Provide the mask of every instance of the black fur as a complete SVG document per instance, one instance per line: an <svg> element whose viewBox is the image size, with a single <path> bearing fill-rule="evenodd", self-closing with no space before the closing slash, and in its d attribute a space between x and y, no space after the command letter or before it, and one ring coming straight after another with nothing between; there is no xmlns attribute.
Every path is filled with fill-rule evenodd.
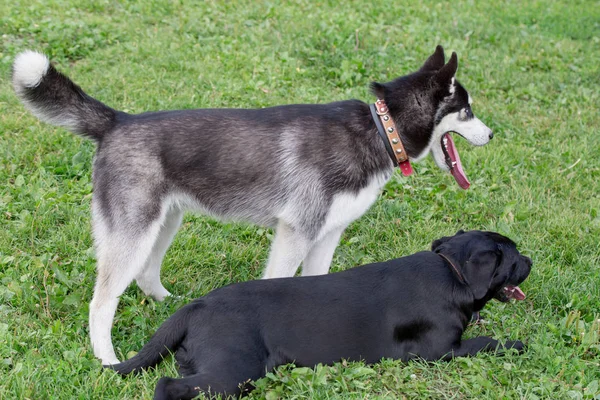
<svg viewBox="0 0 600 400"><path fill-rule="evenodd" d="M508 348L524 349L519 341L502 343L486 336L460 341L473 311L478 311L506 285L518 285L530 274L531 260L519 254L513 242L497 233L477 231L461 232L454 236L435 241L431 252L424 251L404 258L368 265L329 275L254 281L231 285L218 289L182 308L166 321L134 358L110 367L123 375L156 365L170 351L175 353L183 379L162 378L157 385L155 399L189 399L203 392L238 395L253 387L243 383L263 377L266 372L279 365L293 362L298 366L313 366L319 363L330 364L343 359L375 363L383 358L439 360ZM439 252L454 260L469 284L463 284Z"/></svg>

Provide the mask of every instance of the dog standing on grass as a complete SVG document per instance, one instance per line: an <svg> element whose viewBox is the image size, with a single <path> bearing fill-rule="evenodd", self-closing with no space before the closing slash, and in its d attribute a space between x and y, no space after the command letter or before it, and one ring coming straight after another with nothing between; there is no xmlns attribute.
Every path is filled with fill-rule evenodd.
<svg viewBox="0 0 600 400"><path fill-rule="evenodd" d="M169 294L160 281L160 269L163 258L181 223L184 211L193 210L226 220L243 220L275 228L276 233L264 274L264 278L291 277L302 263L302 275L326 274L340 236L350 223L365 213L399 164L406 175L411 172L410 161L418 161L430 153L440 169L451 172L462 188L470 186L449 132L456 132L473 145L486 145L492 137L492 131L472 114L470 95L455 78L458 65L456 53L446 64L443 48L439 46L418 71L387 83L372 83L373 92L380 99L374 107L357 99L316 105L289 105L258 109L204 109L154 112L133 115L112 109L83 92L81 88L53 67L46 56L29 50L18 55L13 66L13 86L22 103L41 120L63 127L97 142L97 150L93 167L93 230L98 263L96 284L90 308L90 335L95 355L105 364L118 363L111 340L111 329L119 297L133 280L148 295L160 301Z"/></svg>

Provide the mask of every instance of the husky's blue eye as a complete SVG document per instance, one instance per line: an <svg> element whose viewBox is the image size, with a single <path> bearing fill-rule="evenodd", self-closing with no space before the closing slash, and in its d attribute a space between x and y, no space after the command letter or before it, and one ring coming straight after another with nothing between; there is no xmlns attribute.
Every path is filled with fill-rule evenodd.
<svg viewBox="0 0 600 400"><path fill-rule="evenodd" d="M463 118L463 119L467 120L473 118L473 114L471 109L470 106L468 106L464 108L461 113Z"/></svg>

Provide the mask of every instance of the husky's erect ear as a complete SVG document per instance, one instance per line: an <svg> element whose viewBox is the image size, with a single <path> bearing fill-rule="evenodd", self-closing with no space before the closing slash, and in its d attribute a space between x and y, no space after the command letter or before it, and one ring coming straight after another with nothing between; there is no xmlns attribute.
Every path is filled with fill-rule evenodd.
<svg viewBox="0 0 600 400"><path fill-rule="evenodd" d="M373 94L379 99L384 99L385 92L385 88L383 84L377 82L373 82L370 84L370 88Z"/></svg>
<svg viewBox="0 0 600 400"><path fill-rule="evenodd" d="M453 52L451 57L447 64L446 64L438 71L434 77L435 80L442 86L450 83L452 78L455 76L458 67L458 63L457 56L456 52Z"/></svg>
<svg viewBox="0 0 600 400"><path fill-rule="evenodd" d="M441 45L437 45L434 53L428 58L420 69L419 72L432 71L436 71L443 67L445 63L445 57L443 48Z"/></svg>

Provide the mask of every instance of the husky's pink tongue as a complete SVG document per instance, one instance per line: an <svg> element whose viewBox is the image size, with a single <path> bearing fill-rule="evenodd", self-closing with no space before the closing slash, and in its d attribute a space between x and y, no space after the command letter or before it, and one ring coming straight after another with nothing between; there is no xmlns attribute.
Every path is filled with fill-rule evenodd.
<svg viewBox="0 0 600 400"><path fill-rule="evenodd" d="M506 296L511 299L520 300L524 300L526 297L523 291L517 286L507 286L503 289Z"/></svg>
<svg viewBox="0 0 600 400"><path fill-rule="evenodd" d="M446 133L443 138L443 142L446 149L451 160L452 164L450 172L453 176L461 188L466 190L470 187L470 183L462 167L461 161L458 153L454 144L452 137L449 133Z"/></svg>

